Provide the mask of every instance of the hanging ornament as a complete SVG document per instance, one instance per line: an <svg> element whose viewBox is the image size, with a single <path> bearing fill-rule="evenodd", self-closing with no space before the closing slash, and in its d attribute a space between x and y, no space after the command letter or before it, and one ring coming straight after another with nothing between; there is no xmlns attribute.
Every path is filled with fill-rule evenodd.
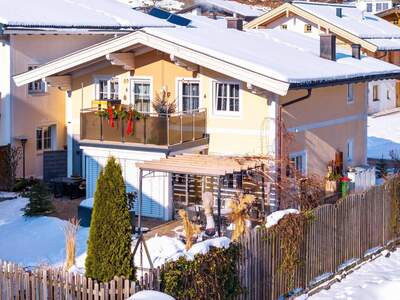
<svg viewBox="0 0 400 300"><path fill-rule="evenodd" d="M132 110L129 110L128 113L128 118L127 129L126 131L127 135L131 135L133 132L133 114Z"/></svg>
<svg viewBox="0 0 400 300"><path fill-rule="evenodd" d="M114 112L112 107L110 106L108 107L109 123L112 128L114 128Z"/></svg>

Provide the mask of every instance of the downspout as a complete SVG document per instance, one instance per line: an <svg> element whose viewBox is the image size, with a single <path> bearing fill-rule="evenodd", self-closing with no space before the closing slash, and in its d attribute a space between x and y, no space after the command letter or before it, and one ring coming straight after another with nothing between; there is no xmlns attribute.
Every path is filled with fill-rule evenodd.
<svg viewBox="0 0 400 300"><path fill-rule="evenodd" d="M277 160L279 162L279 166L277 172L277 179L279 183L281 181L282 171L282 162L281 160L283 156L283 145L282 118L282 110L283 108L296 103L300 102L309 98L312 94L312 90L313 89L309 88L307 90L307 94L298 98L289 101L283 104L279 105L278 114L278 127L277 125L278 130L277 134L278 136L277 147L277 151L276 151L278 155ZM278 209L281 209L280 200L279 189L278 192L278 198L277 196L278 204Z"/></svg>

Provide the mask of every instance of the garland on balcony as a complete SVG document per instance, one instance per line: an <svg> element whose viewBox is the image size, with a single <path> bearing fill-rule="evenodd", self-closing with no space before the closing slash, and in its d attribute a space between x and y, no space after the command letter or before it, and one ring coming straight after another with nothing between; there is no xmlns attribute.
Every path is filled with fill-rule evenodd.
<svg viewBox="0 0 400 300"><path fill-rule="evenodd" d="M97 112L97 115L101 117L106 118L109 122L110 127L113 128L115 127L115 120L127 120L127 127L126 131L127 135L129 135L133 134L134 130L134 121L137 120L144 118L143 114L142 114L136 110L130 107L127 109L120 109L118 110L111 106L110 106L106 109L102 109Z"/></svg>

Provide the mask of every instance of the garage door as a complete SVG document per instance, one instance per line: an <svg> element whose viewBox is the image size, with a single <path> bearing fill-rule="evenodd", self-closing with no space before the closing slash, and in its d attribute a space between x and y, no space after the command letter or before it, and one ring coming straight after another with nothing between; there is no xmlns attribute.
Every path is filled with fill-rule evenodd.
<svg viewBox="0 0 400 300"><path fill-rule="evenodd" d="M168 179L166 174L160 173L156 173L143 179L143 196L142 215L145 216L155 218L164 218L165 208L168 202L167 198L168 196ZM96 182L100 172L101 168L105 166L106 159L101 157L85 156L86 164L86 180L87 184L86 195L89 198L93 197L96 189ZM139 171L136 167L135 164L138 160L128 159L118 159L121 166L126 187L128 192L138 191L138 184L139 180L138 177ZM137 213L138 205L135 202L135 210Z"/></svg>

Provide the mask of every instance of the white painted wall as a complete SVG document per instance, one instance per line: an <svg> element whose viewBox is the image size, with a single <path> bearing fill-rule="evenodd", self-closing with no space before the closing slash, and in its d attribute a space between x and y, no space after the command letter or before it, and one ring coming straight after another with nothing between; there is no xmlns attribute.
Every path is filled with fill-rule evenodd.
<svg viewBox="0 0 400 300"><path fill-rule="evenodd" d="M385 10L392 8L393 6L392 0L359 0L355 2L356 5L359 9L364 10L370 12L374 14L379 12Z"/></svg>
<svg viewBox="0 0 400 300"><path fill-rule="evenodd" d="M376 81L368 83L368 114L372 114L383 111L393 109L396 107L396 80L383 80L381 81ZM373 86L378 84L379 96L379 100L374 102L373 91Z"/></svg>
<svg viewBox="0 0 400 300"><path fill-rule="evenodd" d="M0 145L5 145L11 143L11 112L10 89L10 56L11 54L9 42L4 36L3 40L0 36Z"/></svg>
<svg viewBox="0 0 400 300"><path fill-rule="evenodd" d="M310 22L303 18L298 16L294 16L286 17L286 16L278 19L270 23L268 26L269 29L279 28L283 25L287 26L287 30L303 34L310 37L319 38L320 32L320 31L317 25L311 22ZM306 24L310 24L312 28L310 32L306 33L304 32L304 28Z"/></svg>
<svg viewBox="0 0 400 300"><path fill-rule="evenodd" d="M138 191L139 185L139 169L134 165L138 162L160 159L166 156L164 153L154 152L149 152L130 150L124 150L112 148L90 147L80 147L83 151L83 158L86 169L88 161L92 159L102 168L106 165L107 159L111 156L115 156L121 165L124 179L127 187L127 191ZM172 191L170 185L171 177L167 174L157 172L143 179L143 216L160 218L164 220L170 220L172 217L172 197L168 194ZM90 170L85 170L85 176L87 183L87 197L92 197L96 188L94 183L97 179L97 175L92 173ZM137 202L134 207L137 209Z"/></svg>

